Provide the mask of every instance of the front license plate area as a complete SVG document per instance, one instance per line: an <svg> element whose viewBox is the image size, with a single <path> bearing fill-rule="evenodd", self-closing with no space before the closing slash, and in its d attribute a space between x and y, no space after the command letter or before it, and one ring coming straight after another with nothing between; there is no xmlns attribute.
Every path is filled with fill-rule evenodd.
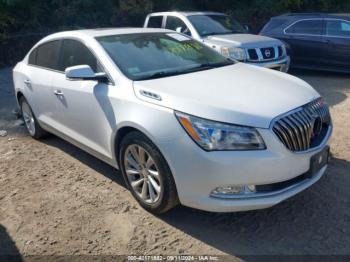
<svg viewBox="0 0 350 262"><path fill-rule="evenodd" d="M309 176L311 177L317 174L324 166L328 164L330 148L327 145L323 150L311 157L310 161L310 165Z"/></svg>

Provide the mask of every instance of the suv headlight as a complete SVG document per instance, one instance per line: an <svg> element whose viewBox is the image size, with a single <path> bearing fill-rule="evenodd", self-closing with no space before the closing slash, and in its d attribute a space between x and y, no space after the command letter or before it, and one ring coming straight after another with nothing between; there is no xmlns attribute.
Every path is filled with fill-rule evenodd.
<svg viewBox="0 0 350 262"><path fill-rule="evenodd" d="M242 61L246 60L246 54L245 49L237 47L232 47L228 48L226 47L222 47L221 49L221 53L225 56L231 58L235 60Z"/></svg>
<svg viewBox="0 0 350 262"><path fill-rule="evenodd" d="M178 112L175 112L176 116L183 127L193 140L202 148L207 151L241 150L262 150L266 149L263 139L255 128L223 123L204 119Z"/></svg>

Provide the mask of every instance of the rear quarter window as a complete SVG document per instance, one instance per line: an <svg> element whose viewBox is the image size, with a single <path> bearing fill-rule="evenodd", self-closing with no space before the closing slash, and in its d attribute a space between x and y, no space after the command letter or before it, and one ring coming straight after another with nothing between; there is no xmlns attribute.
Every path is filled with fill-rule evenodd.
<svg viewBox="0 0 350 262"><path fill-rule="evenodd" d="M323 20L319 19L314 19L316 20L309 19L311 20L302 20L295 23L288 27L285 31L288 34L296 34L315 35L322 35L323 31Z"/></svg>
<svg viewBox="0 0 350 262"><path fill-rule="evenodd" d="M34 49L30 54L29 56L28 63L32 65L35 65L36 63L37 49Z"/></svg>

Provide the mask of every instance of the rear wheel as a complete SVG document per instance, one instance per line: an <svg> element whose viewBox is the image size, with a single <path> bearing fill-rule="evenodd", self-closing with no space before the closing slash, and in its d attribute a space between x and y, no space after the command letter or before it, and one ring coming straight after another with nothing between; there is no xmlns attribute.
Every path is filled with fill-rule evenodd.
<svg viewBox="0 0 350 262"><path fill-rule="evenodd" d="M126 183L131 192L140 205L148 211L154 213L164 213L178 204L178 198L175 183L171 172L164 158L156 146L143 134L139 132L131 132L125 136L121 144L119 157L119 161L122 173Z"/></svg>
<svg viewBox="0 0 350 262"><path fill-rule="evenodd" d="M40 126L29 104L25 98L21 97L19 101L20 106L23 119L28 132L33 138L38 139L44 136L46 133Z"/></svg>

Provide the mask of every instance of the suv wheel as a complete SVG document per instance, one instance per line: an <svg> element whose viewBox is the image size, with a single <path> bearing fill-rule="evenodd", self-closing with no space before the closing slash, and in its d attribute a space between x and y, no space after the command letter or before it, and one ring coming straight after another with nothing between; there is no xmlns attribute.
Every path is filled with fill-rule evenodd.
<svg viewBox="0 0 350 262"><path fill-rule="evenodd" d="M129 189L135 198L140 204L144 208L148 211L156 214L163 213L174 207L178 204L178 198L175 183L171 172L166 161L156 146L143 134L139 132L131 132L124 137L120 147L119 162L122 173L126 183Z"/></svg>

